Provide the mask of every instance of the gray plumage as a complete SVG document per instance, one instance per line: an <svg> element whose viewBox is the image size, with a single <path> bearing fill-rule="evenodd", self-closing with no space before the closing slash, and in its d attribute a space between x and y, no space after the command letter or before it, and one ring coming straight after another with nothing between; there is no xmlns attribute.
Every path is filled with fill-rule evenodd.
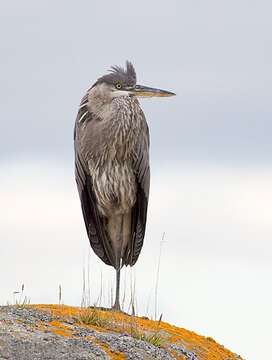
<svg viewBox="0 0 272 360"><path fill-rule="evenodd" d="M136 96L148 96L153 91L153 96L170 96L171 93L161 90L143 87L136 85L136 74L132 64L128 61L125 69L118 67L113 67L110 73L99 78L95 84L90 88L82 99L76 120L74 134L75 156L75 175L81 202L83 215L90 244L96 255L105 263L114 267L117 271L117 282L115 307L119 309L119 294L120 268L124 265L134 265L138 258L143 244L145 233L150 181L149 152L149 132L145 117Z"/></svg>

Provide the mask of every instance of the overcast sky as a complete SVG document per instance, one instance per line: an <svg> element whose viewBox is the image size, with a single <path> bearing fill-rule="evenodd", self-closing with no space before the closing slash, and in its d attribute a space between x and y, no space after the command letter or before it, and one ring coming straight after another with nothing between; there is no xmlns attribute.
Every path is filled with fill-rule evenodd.
<svg viewBox="0 0 272 360"><path fill-rule="evenodd" d="M139 261L133 273L136 277L139 311L145 313L150 292L150 310L154 305L153 288L162 232L167 232L163 246L159 293L159 310L166 320L211 337L250 360L262 359L268 354L264 344L272 341L269 335L271 322L272 228L272 150L271 131L272 44L271 3L263 0L195 1L174 0L162 1L49 1L43 2L14 0L0 4L0 44L1 60L0 75L1 121L0 164L1 168L0 185L0 263L1 283L0 302L12 301L12 293L24 282L32 302L57 302L57 284L63 284L65 303L80 305L82 268L88 253L88 245L73 177L73 126L78 104L86 89L113 65L123 65L127 59L134 63L139 83L176 92L177 97L166 99L148 99L141 102L150 127L152 174L148 228L145 244ZM93 298L97 296L102 271L106 290L112 278L112 271L91 255Z"/></svg>

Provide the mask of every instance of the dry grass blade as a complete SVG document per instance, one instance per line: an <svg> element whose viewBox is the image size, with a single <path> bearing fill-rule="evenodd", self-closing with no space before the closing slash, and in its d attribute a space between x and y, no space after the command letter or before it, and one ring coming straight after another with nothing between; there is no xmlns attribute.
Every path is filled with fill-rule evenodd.
<svg viewBox="0 0 272 360"><path fill-rule="evenodd" d="M161 263L162 247L162 246L165 240L165 232L163 232L162 238L160 243L160 247L158 263L157 270L156 278L155 291L155 320L157 319L158 301L158 295L159 277Z"/></svg>
<svg viewBox="0 0 272 360"><path fill-rule="evenodd" d="M62 289L60 284L59 286L59 291L58 296L59 306L61 304L62 300Z"/></svg>

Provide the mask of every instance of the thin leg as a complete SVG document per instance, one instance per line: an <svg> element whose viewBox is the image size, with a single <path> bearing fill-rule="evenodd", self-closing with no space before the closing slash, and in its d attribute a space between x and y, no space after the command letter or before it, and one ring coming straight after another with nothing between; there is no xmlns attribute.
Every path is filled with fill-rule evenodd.
<svg viewBox="0 0 272 360"><path fill-rule="evenodd" d="M119 295L120 297L120 274L121 270L119 266L117 270L116 268L116 287L115 302L112 308L113 309L120 311L121 307L120 309Z"/></svg>
<svg viewBox="0 0 272 360"><path fill-rule="evenodd" d="M119 296L120 298L120 275L121 269L120 265L121 261L120 262L121 258L123 239L123 229L124 217L125 216L121 215L121 219L119 231L118 248L116 254L117 255L116 260L117 269L116 270L116 285L115 302L113 308L114 309L119 311L121 310L120 305Z"/></svg>

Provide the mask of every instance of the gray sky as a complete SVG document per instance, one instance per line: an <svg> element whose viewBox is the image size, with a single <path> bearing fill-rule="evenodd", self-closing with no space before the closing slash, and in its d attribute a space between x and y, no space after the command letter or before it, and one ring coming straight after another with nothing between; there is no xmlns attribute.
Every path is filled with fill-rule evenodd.
<svg viewBox="0 0 272 360"><path fill-rule="evenodd" d="M146 100L141 102L150 126L151 140L152 179L148 231L143 253L136 267L139 308L144 311L149 284L153 282L162 231L166 231L160 289L160 306L166 320L213 337L250 360L257 360L267 355L262 344L270 329L272 292L268 285L272 276L271 256L272 220L271 216L272 144L271 140L272 34L271 15L272 7L269 1L173 1L54 1L40 2L27 0L5 2L0 5L0 40L1 62L0 73L1 123L0 163L1 167L0 188L1 205L0 250L1 255L0 272L5 274L0 299L2 303L12 299L11 292L25 280L32 302L56 302L55 293L59 282L66 286L65 302L80 304L82 263L88 247L73 178L73 152L72 135L77 106L86 89L113 64L123 65L127 59L134 63L140 84L160 87L177 92L176 98ZM100 268L105 274L105 279L111 279L111 270L92 257L94 285L100 277ZM152 278L146 279L147 272Z"/></svg>
<svg viewBox="0 0 272 360"><path fill-rule="evenodd" d="M234 163L271 162L271 89L271 66L272 58L270 5L264 1L167 1L154 1L130 3L123 1L56 1L38 2L26 0L22 3L18 1L7 2L1 5L1 105L1 133L6 133L1 142L1 156L15 156L26 153L41 152L48 156L49 152L71 159L71 132L77 105L84 91L113 64L124 64L126 58L134 62L140 83L152 85L176 91L178 95L175 99L144 101L143 105L150 123L152 134L152 156L167 160L171 157L205 161Z"/></svg>

